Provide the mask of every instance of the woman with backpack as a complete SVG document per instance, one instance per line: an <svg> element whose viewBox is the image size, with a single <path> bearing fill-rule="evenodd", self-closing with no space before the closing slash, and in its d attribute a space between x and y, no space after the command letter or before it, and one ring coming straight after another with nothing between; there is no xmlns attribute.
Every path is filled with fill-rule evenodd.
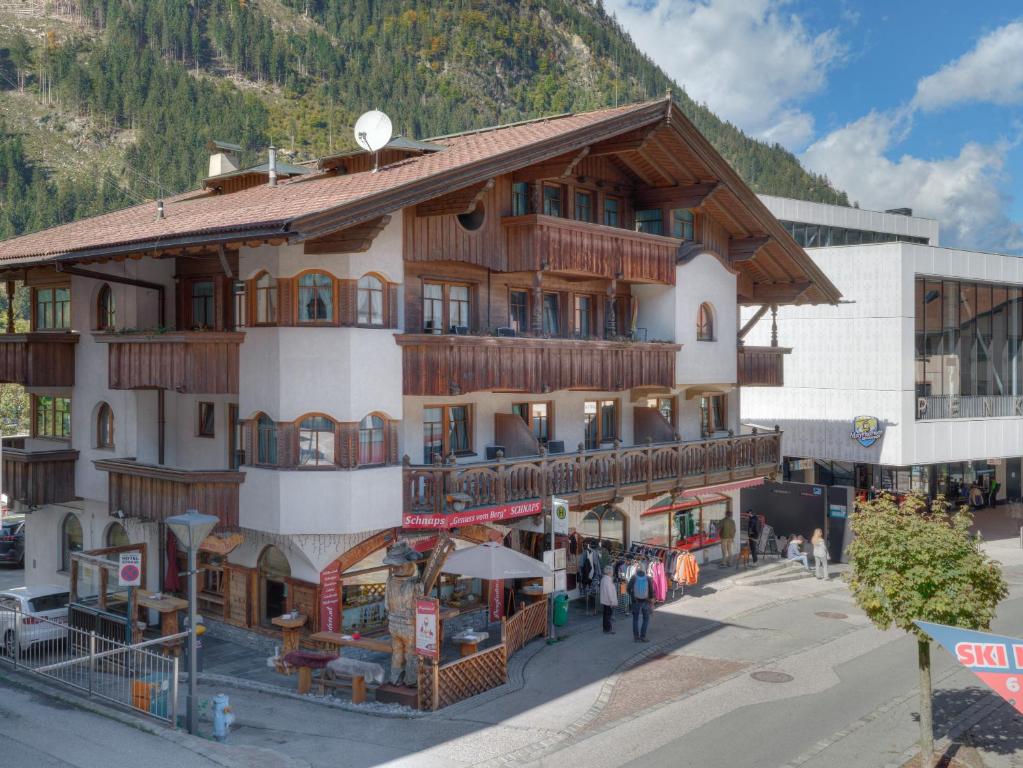
<svg viewBox="0 0 1023 768"><path fill-rule="evenodd" d="M651 603L653 588L652 580L641 566L628 582L627 590L630 597L634 638L634 642L648 642L646 635L652 608Z"/></svg>

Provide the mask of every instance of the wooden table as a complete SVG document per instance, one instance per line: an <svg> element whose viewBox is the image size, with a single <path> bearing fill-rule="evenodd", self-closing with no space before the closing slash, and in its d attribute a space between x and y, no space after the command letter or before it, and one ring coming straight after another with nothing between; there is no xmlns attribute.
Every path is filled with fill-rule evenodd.
<svg viewBox="0 0 1023 768"><path fill-rule="evenodd" d="M344 637L342 633L322 631L310 635L309 640L322 645L337 648L339 655L343 647L360 648L366 650L389 654L393 651L391 641L366 638L355 639L350 637Z"/></svg>
<svg viewBox="0 0 1023 768"><path fill-rule="evenodd" d="M155 610L160 614L161 630L161 635L165 637L179 633L178 612L188 608L188 602L183 599L165 595L159 598L141 592L137 593L136 602L138 606ZM178 641L173 641L176 646Z"/></svg>
<svg viewBox="0 0 1023 768"><path fill-rule="evenodd" d="M453 639L460 643L460 652L461 658L475 654L478 650L478 645L489 638L489 632L472 632L471 638L456 635Z"/></svg>
<svg viewBox="0 0 1023 768"><path fill-rule="evenodd" d="M299 648L299 643L300 629L304 626L307 621L307 616L301 614L293 618L281 616L272 619L271 623L282 628L282 647L280 655L284 655Z"/></svg>

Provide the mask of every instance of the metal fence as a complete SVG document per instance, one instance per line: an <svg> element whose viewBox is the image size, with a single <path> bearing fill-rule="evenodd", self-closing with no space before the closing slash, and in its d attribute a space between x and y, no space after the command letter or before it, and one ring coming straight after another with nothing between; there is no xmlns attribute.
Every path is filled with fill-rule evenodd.
<svg viewBox="0 0 1023 768"><path fill-rule="evenodd" d="M0 661L14 668L42 676L50 680L172 725L176 725L178 708L178 656L160 654L159 649L187 637L187 632L129 645L69 626L63 621L23 613L19 609L3 608L0 612L0 635L3 641L3 652Z"/></svg>

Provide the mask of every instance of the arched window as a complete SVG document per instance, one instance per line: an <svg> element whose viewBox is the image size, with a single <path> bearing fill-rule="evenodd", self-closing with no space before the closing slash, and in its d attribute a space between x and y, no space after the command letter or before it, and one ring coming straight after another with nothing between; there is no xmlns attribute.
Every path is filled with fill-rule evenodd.
<svg viewBox="0 0 1023 768"><path fill-rule="evenodd" d="M114 418L112 409L107 403L103 402L99 406L97 410L96 435L96 448L114 448Z"/></svg>
<svg viewBox="0 0 1023 768"><path fill-rule="evenodd" d="M298 322L303 323L328 322L333 320L333 279L327 274L312 271L301 276L298 282Z"/></svg>
<svg viewBox="0 0 1023 768"><path fill-rule="evenodd" d="M335 423L329 418L322 416L311 416L303 419L299 425L299 466L329 466L335 464Z"/></svg>
<svg viewBox="0 0 1023 768"><path fill-rule="evenodd" d="M62 570L66 572L70 572L70 565L72 553L83 551L83 535L82 528L77 516L73 514L68 514L64 519L61 530L62 534L61 562Z"/></svg>
<svg viewBox="0 0 1023 768"><path fill-rule="evenodd" d="M697 340L702 341L714 341L714 316L712 306L708 303L702 303L699 309L697 323Z"/></svg>
<svg viewBox="0 0 1023 768"><path fill-rule="evenodd" d="M365 325L377 325L382 326L384 322L384 286L382 281L374 275L366 275L358 280L357 313L357 323Z"/></svg>
<svg viewBox="0 0 1023 768"><path fill-rule="evenodd" d="M255 280L255 325L271 325L277 323L277 309L278 289L276 279L267 273L263 273Z"/></svg>
<svg viewBox="0 0 1023 768"><path fill-rule="evenodd" d="M277 464L277 430L276 423L264 414L257 419L257 464L273 466Z"/></svg>
<svg viewBox="0 0 1023 768"><path fill-rule="evenodd" d="M116 316L115 303L112 289L108 284L104 284L100 289L97 296L97 313L96 328L101 331L105 331L114 330L116 323Z"/></svg>
<svg viewBox="0 0 1023 768"><path fill-rule="evenodd" d="M118 547L130 544L129 539L124 527L119 523L114 522L108 526L105 537L105 545L108 547Z"/></svg>
<svg viewBox="0 0 1023 768"><path fill-rule="evenodd" d="M387 459L387 452L385 422L383 418L372 413L360 422L359 434L358 464L361 466L385 464Z"/></svg>

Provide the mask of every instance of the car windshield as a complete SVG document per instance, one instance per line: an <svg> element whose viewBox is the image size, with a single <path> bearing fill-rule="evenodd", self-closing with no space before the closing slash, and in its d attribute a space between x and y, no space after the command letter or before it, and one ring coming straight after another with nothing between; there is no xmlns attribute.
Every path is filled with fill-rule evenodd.
<svg viewBox="0 0 1023 768"><path fill-rule="evenodd" d="M29 601L30 609L35 612L42 612L66 608L69 601L69 592L62 592L33 598Z"/></svg>

